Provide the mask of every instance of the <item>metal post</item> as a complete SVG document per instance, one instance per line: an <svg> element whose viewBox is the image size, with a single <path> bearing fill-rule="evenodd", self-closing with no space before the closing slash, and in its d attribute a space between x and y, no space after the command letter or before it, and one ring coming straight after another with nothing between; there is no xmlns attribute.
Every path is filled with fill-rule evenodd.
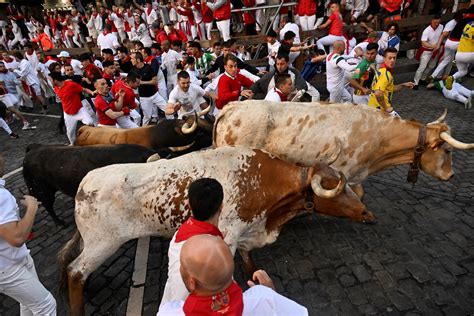
<svg viewBox="0 0 474 316"><path fill-rule="evenodd" d="M278 8L273 17L270 21L272 23L269 23L265 30L264 35L266 35L267 34L269 29L272 25L273 24L272 21L274 21L284 3L283 0L282 1L278 7ZM257 59L261 50L263 43L260 43L258 47L257 48L256 55L255 53L254 60L256 60ZM276 6L271 6L274 7Z"/></svg>

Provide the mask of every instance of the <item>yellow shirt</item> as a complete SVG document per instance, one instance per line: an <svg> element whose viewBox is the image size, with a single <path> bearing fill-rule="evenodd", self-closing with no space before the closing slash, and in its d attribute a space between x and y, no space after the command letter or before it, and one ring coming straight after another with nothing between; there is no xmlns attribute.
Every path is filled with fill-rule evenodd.
<svg viewBox="0 0 474 316"><path fill-rule="evenodd" d="M462 36L461 36L457 52L468 52L473 53L474 51L474 21L472 21L467 24L466 25L463 30Z"/></svg>
<svg viewBox="0 0 474 316"><path fill-rule="evenodd" d="M372 84L372 90L374 91L379 90L383 92L386 106L390 107L392 103L392 98L394 90L393 77L390 71L385 68L379 68L376 72ZM377 100L375 94L371 93L369 98L368 105L375 108L382 107Z"/></svg>

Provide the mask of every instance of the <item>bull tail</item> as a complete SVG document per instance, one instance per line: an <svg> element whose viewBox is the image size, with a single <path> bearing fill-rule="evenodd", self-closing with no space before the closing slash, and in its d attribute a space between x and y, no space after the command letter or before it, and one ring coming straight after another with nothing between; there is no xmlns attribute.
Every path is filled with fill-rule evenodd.
<svg viewBox="0 0 474 316"><path fill-rule="evenodd" d="M73 236L61 249L58 253L57 258L59 269L60 275L58 287L57 292L58 296L61 293L65 293L64 289L67 289L68 273L68 267L71 262L79 255L80 251L80 243L82 239L80 234L77 229Z"/></svg>

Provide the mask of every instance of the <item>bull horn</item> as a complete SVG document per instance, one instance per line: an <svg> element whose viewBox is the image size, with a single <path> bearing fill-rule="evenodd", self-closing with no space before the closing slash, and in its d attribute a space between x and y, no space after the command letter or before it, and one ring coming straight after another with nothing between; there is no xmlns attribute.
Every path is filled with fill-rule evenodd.
<svg viewBox="0 0 474 316"><path fill-rule="evenodd" d="M427 126L433 125L436 124L443 123L447 115L447 108L445 108L444 112L439 118L434 121L427 124Z"/></svg>
<svg viewBox="0 0 474 316"><path fill-rule="evenodd" d="M156 153L152 155L146 160L146 163L148 163L160 160L161 158L159 154Z"/></svg>
<svg viewBox="0 0 474 316"><path fill-rule="evenodd" d="M190 127L188 123L186 123L182 126L181 130L183 134L190 134L194 132L196 130L197 126L198 116L197 112L195 112L195 115L193 124Z"/></svg>
<svg viewBox="0 0 474 316"><path fill-rule="evenodd" d="M198 116L202 116L207 115L210 111L211 107L209 104L208 107L199 112Z"/></svg>
<svg viewBox="0 0 474 316"><path fill-rule="evenodd" d="M312 180L311 181L311 186L313 190L314 193L318 196L324 198L333 198L337 196L342 192L345 187L347 181L345 175L341 172L339 172L340 178L339 176L339 181L338 185L334 188L329 190L322 187L321 182L322 178L321 175L317 174L314 175Z"/></svg>
<svg viewBox="0 0 474 316"><path fill-rule="evenodd" d="M467 149L474 149L474 143L464 143L453 138L449 133L445 132L441 132L440 137L441 139L445 141L450 145L455 148L460 149L466 150Z"/></svg>
<svg viewBox="0 0 474 316"><path fill-rule="evenodd" d="M195 142L194 141L190 143L190 144L182 146L174 147L168 147L171 151L176 152L178 152L183 151L188 149L192 146L193 146Z"/></svg>
<svg viewBox="0 0 474 316"><path fill-rule="evenodd" d="M335 153L327 159L326 163L329 165L333 164L339 157L341 153L342 149L342 144L339 138L336 137L335 139L337 147L337 149Z"/></svg>

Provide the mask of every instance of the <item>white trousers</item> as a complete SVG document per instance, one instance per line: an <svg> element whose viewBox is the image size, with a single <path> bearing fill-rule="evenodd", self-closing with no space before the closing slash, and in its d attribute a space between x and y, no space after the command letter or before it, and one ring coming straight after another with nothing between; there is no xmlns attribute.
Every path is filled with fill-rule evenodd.
<svg viewBox="0 0 474 316"><path fill-rule="evenodd" d="M316 20L316 16L314 15L310 15L312 16L300 16L299 19L300 25L303 31L313 30Z"/></svg>
<svg viewBox="0 0 474 316"><path fill-rule="evenodd" d="M80 107L82 108L76 113L77 114L71 115L64 113L64 117L66 129L66 133L71 145L74 145L76 137L76 132L77 124L80 120L83 124L87 125L91 125L90 126L94 125L94 120L84 107Z"/></svg>
<svg viewBox="0 0 474 316"><path fill-rule="evenodd" d="M329 98L330 103L336 103L347 102L351 102L352 100L352 95L344 88L340 88L342 89L332 89L330 90L328 89L330 93L330 100Z"/></svg>
<svg viewBox="0 0 474 316"><path fill-rule="evenodd" d="M436 59L432 59L432 56L433 52L431 51L425 51L421 54L420 59L420 63L418 68L415 74L414 81L415 85L418 85L420 79L425 80L428 75L432 72L436 65Z"/></svg>
<svg viewBox="0 0 474 316"><path fill-rule="evenodd" d="M0 292L14 299L20 303L20 316L40 315L43 316L52 316L56 315L56 302L54 298L48 290L43 285L39 280L36 272L33 260L29 254L22 260L22 261L9 267L6 269L0 271Z"/></svg>
<svg viewBox="0 0 474 316"><path fill-rule="evenodd" d="M12 131L9 126L4 119L0 117L0 127L2 127L8 134L8 135L12 134Z"/></svg>
<svg viewBox="0 0 474 316"><path fill-rule="evenodd" d="M307 92L311 97L312 98L311 102L319 102L320 100L320 94L318 90L312 85L308 82L307 81L307 85L308 89Z"/></svg>
<svg viewBox="0 0 474 316"><path fill-rule="evenodd" d="M353 102L357 104L368 105L369 95L358 95L354 94L353 97Z"/></svg>
<svg viewBox="0 0 474 316"><path fill-rule="evenodd" d="M457 52L455 57L456 61L456 66L458 70L453 76L456 80L461 78L465 76L468 72L469 65L473 63L474 63L474 52Z"/></svg>
<svg viewBox="0 0 474 316"><path fill-rule="evenodd" d="M130 117L134 123L138 126L142 125L141 124L141 116L139 112L135 109L134 109L130 111Z"/></svg>
<svg viewBox="0 0 474 316"><path fill-rule="evenodd" d="M448 39L445 44L445 46L442 60L440 62L434 71L432 75L433 78L438 78L443 76L443 74L446 75L450 74L452 62L454 60L457 49L457 48L460 42L452 41Z"/></svg>
<svg viewBox="0 0 474 316"><path fill-rule="evenodd" d="M455 82L454 82L451 90L447 90L444 86L442 92L445 97L449 99L453 100L466 104L469 98L474 98L474 90L472 91L466 88L460 84Z"/></svg>
<svg viewBox="0 0 474 316"><path fill-rule="evenodd" d="M154 113L157 113L157 108L161 109L161 110L165 111L166 107L166 102L161 96L158 92L153 95L154 96L148 97L140 97L140 105L143 112L143 121L142 126L144 126L148 125Z"/></svg>
<svg viewBox="0 0 474 316"><path fill-rule="evenodd" d="M211 32L213 25L212 21L211 23L203 23L205 22L201 23L205 25L205 35L207 38L207 40L211 40Z"/></svg>
<svg viewBox="0 0 474 316"><path fill-rule="evenodd" d="M127 129L137 128L139 126L133 122L135 121L132 121L130 116L126 115L128 116L122 116L116 119L117 125L116 123L116 127L120 128Z"/></svg>
<svg viewBox="0 0 474 316"><path fill-rule="evenodd" d="M325 50L324 46L330 46L330 50L328 51L332 52L332 45L335 41L339 40L343 41L346 39L342 36L328 35L326 36L321 38L316 42L318 49L320 49Z"/></svg>
<svg viewBox="0 0 474 316"><path fill-rule="evenodd" d="M216 22L218 30L219 30L221 37L224 42L230 40L230 19L228 19L226 20L218 21Z"/></svg>

